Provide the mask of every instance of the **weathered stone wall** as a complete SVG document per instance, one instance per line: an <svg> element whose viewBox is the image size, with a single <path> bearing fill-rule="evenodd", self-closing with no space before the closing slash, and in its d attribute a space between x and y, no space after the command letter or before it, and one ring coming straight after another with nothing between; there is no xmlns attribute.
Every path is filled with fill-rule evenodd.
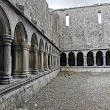
<svg viewBox="0 0 110 110"><path fill-rule="evenodd" d="M58 13L60 21L59 27L60 39L60 48L65 49L88 49L109 48L110 46L110 36L109 38L110 32L110 5L108 4L102 4L104 5L91 6L75 8L68 9L64 9L56 10L57 14ZM66 20L66 14L68 14L70 18L70 25L68 28L65 24ZM102 17L102 24L98 24L98 12L101 11Z"/></svg>
<svg viewBox="0 0 110 110"><path fill-rule="evenodd" d="M6 91L7 92L2 95L1 93L0 100L0 110L26 110L23 108L27 108L23 105L33 97L34 97L34 95L46 85L54 78L57 76L60 71L60 69L53 71L49 73L48 74L38 78L36 78L36 80L31 81L26 84L23 85L19 87L19 85L16 89L15 87L13 91L12 89L11 91L12 87L8 87L8 86L5 88L10 88L10 90ZM15 86L17 85L12 84Z"/></svg>
<svg viewBox="0 0 110 110"><path fill-rule="evenodd" d="M57 36L58 32L56 31L57 25L58 24L54 22L58 22L56 20L58 19L56 15L55 17L56 14L55 14L50 11L49 10L48 5L46 1L47 0L9 0L15 5L19 5L24 6L24 12L25 16L27 16L30 20L31 21L37 22L37 26L41 31L44 30L44 34L51 40L53 40L56 45L59 46L58 38L58 34ZM54 34L55 32L57 34ZM53 32L54 30L54 33Z"/></svg>

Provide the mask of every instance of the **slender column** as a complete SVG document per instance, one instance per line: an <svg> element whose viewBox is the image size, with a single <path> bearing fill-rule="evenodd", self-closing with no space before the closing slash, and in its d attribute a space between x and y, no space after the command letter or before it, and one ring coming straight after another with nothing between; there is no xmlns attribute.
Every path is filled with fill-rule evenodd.
<svg viewBox="0 0 110 110"><path fill-rule="evenodd" d="M29 46L27 42L23 42L21 43L22 49L22 68L21 77L27 77L27 76L29 72Z"/></svg>
<svg viewBox="0 0 110 110"><path fill-rule="evenodd" d="M75 57L75 66L77 66L77 53L74 53Z"/></svg>
<svg viewBox="0 0 110 110"><path fill-rule="evenodd" d="M37 46L35 46L33 47L34 51L34 67L33 74L38 74L38 50Z"/></svg>
<svg viewBox="0 0 110 110"><path fill-rule="evenodd" d="M12 63L11 62L12 58L11 60L11 46L12 40L10 35L2 35L3 51L4 49L3 60L3 72L4 73L0 74L0 84L9 84L10 83L12 79L11 74L12 71L11 70Z"/></svg>
<svg viewBox="0 0 110 110"><path fill-rule="evenodd" d="M87 66L87 54L88 53L84 52L84 66Z"/></svg>
<svg viewBox="0 0 110 110"><path fill-rule="evenodd" d="M104 50L103 52L103 65L105 68L106 64L106 54Z"/></svg>
<svg viewBox="0 0 110 110"><path fill-rule="evenodd" d="M48 65L48 54L50 54L46 52L45 55L46 55L45 64L45 70L48 71L49 70Z"/></svg>
<svg viewBox="0 0 110 110"><path fill-rule="evenodd" d="M68 53L66 53L66 64L67 62L66 66L69 66L68 61Z"/></svg>
<svg viewBox="0 0 110 110"><path fill-rule="evenodd" d="M44 72L44 51L42 50L40 50L40 59L41 57L40 62L41 60L40 65L40 70L38 71L43 72Z"/></svg>
<svg viewBox="0 0 110 110"><path fill-rule="evenodd" d="M94 56L94 66L97 66L96 61L96 52L93 52Z"/></svg>

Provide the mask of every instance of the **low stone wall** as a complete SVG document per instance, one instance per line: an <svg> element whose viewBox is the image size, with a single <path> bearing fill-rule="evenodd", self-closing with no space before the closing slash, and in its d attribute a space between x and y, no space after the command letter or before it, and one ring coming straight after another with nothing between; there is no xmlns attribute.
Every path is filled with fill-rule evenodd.
<svg viewBox="0 0 110 110"><path fill-rule="evenodd" d="M110 67L61 67L61 73L65 74L63 75L68 75L69 74L70 75L76 73L80 73L78 72L86 73L84 72L90 73L94 75L105 73L110 73Z"/></svg>
<svg viewBox="0 0 110 110"><path fill-rule="evenodd" d="M46 73L45 74L43 73L37 76L38 75L35 75L30 78L28 78L22 81L22 79L20 82L19 80L17 84L11 84L4 87L1 87L4 89L1 89L0 94L0 110L20 110L18 109L23 108L24 104L28 101L40 90L49 83L52 79L56 77L60 71L60 69L56 69L58 70L54 70Z"/></svg>

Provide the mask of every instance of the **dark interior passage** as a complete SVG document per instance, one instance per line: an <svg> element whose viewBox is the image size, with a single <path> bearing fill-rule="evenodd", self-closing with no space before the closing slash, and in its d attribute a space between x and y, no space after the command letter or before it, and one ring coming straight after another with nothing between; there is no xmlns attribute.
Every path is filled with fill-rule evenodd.
<svg viewBox="0 0 110 110"><path fill-rule="evenodd" d="M106 54L106 65L109 66L110 66L110 51L107 51Z"/></svg>
<svg viewBox="0 0 110 110"><path fill-rule="evenodd" d="M68 60L69 66L75 66L75 56L73 52L70 52L69 55Z"/></svg>
<svg viewBox="0 0 110 110"><path fill-rule="evenodd" d="M77 66L83 66L84 64L83 53L81 52L80 51L77 55Z"/></svg>
<svg viewBox="0 0 110 110"><path fill-rule="evenodd" d="M87 65L89 66L93 66L94 65L94 61L93 54L92 52L88 52L87 57Z"/></svg>
<svg viewBox="0 0 110 110"><path fill-rule="evenodd" d="M66 54L65 53L61 53L60 58L60 65L62 66L66 66L67 64L66 58Z"/></svg>
<svg viewBox="0 0 110 110"><path fill-rule="evenodd" d="M103 59L102 52L100 51L98 51L96 55L96 62L97 66L102 66L103 64Z"/></svg>

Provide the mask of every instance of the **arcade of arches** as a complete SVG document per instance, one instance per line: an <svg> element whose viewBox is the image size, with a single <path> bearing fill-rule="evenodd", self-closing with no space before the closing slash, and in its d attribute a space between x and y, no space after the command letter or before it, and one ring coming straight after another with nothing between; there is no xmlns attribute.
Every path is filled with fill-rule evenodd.
<svg viewBox="0 0 110 110"><path fill-rule="evenodd" d="M75 51L71 52L62 52L60 56L60 65L63 66L105 66L103 67L108 66L110 66L110 51L108 50L93 50L95 51L84 52L86 51L78 52Z"/></svg>

